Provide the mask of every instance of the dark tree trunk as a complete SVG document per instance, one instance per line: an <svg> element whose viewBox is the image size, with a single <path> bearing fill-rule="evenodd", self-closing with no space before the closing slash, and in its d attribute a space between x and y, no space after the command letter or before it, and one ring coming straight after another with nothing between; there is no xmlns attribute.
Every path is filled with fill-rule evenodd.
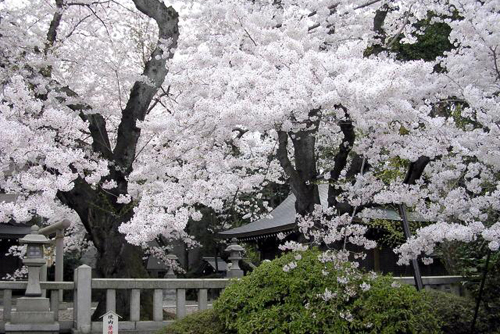
<svg viewBox="0 0 500 334"><path fill-rule="evenodd" d="M279 144L277 154L278 159L282 167L289 178L292 192L296 198L295 208L297 214L304 216L313 212L315 205L320 204L318 188L316 183L317 177L317 159L315 151L316 135L318 130L320 109L310 111L309 116L315 120L306 122L308 130L295 132L289 134L283 131L278 131L278 138ZM294 163L293 165L288 155L287 146L289 137L291 138L294 150Z"/></svg>
<svg viewBox="0 0 500 334"><path fill-rule="evenodd" d="M142 75L149 80L139 80L133 85L126 107L123 111L117 134L116 147L112 150L104 119L101 115L93 113L90 105L67 105L73 110L78 112L81 118L89 123L89 131L92 138L92 146L85 149L91 149L94 153L111 162L110 173L106 179L116 181L117 187L108 191L101 190L100 186L92 187L79 177L75 180L73 190L66 192L59 192L57 195L60 201L76 211L97 250L97 258L96 269L99 276L105 278L130 278L149 277L142 259L143 253L141 249L128 243L118 229L121 224L130 220L133 213L133 202L129 204L120 204L115 201L121 195L126 195L128 191L128 177L133 170L133 163L136 156L136 147L141 131L137 126L137 122L144 120L153 99L163 83L167 73L166 62L173 57L173 51L177 45L178 35L178 14L172 7L168 7L159 0L134 0L134 4L139 11L156 21L159 32L159 40L144 68ZM55 13L48 32L45 53L49 53L56 39L58 29L64 12L63 1L55 0L59 10ZM117 294L117 310L120 315L127 317L129 313L128 294ZM78 97L69 87L58 87L56 82L55 90L61 94L60 100L64 101L66 97ZM141 310L147 312L152 308L148 296L141 295ZM104 313L106 303L100 303L94 318ZM42 72L43 76L50 77L51 73L50 67ZM162 40L172 41L167 50L162 44Z"/></svg>
<svg viewBox="0 0 500 334"><path fill-rule="evenodd" d="M75 183L75 188L69 192L63 193L58 193L58 197L63 203L76 210L87 231L90 238L97 250L96 272L98 277L107 278L145 278L150 277L144 265L142 248L127 243L124 235L118 231L118 227L124 222L129 221L132 215L132 204L125 205L112 202L112 195L94 190L82 180L78 179ZM129 297L127 291L117 294L117 313L126 319L129 314ZM150 315L152 308L151 299L146 295L141 295L141 313ZM105 313L105 294L97 294L100 302L96 311L92 319L97 320L99 316Z"/></svg>
<svg viewBox="0 0 500 334"><path fill-rule="evenodd" d="M350 154L352 155L351 165L350 166L346 173L346 178L349 180L355 178L356 174L362 172L363 164L363 158L357 154L351 154L352 149L356 138L353 124L349 114L346 108L338 104L337 108L343 110L346 118L338 123L344 136L334 160L334 168L330 171L328 195L328 206L336 209L337 214L340 215L347 213L352 214L354 208L348 203L339 201L337 197L343 193L343 189L338 187L338 181L342 172L347 165L348 159ZM366 162L364 168L366 170L367 166Z"/></svg>

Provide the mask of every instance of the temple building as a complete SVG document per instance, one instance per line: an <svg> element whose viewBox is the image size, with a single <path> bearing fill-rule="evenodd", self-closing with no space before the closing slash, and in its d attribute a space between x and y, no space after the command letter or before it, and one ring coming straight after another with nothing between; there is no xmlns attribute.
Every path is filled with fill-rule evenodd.
<svg viewBox="0 0 500 334"><path fill-rule="evenodd" d="M268 217L260 219L246 225L221 232L219 234L222 238L227 239L235 238L239 241L255 243L260 254L261 260L269 259L273 259L278 256L281 252L278 247L282 241L277 238L278 233L282 233L286 235L285 240L298 240L299 236L297 225L295 221L296 216L295 205L295 196L291 194L270 213ZM396 263L398 259L397 255L393 252L392 248L379 243L376 249L366 251L368 256L361 262L361 266L369 270L385 273L391 273L395 275L410 276L414 273L411 266L398 266ZM401 224L401 219L397 211L389 208L380 208L371 212L369 218L392 221L396 224ZM435 259L435 263L431 265L425 265L421 264L421 271L423 276L445 275L446 271L439 259ZM327 207L328 187L327 183L318 186L320 196L320 200L323 207ZM408 219L410 222L426 222L426 220L412 212L408 212ZM376 240L381 231L375 228L369 228L368 237ZM354 246L348 248L353 251L361 251L361 248ZM355 221L360 221L360 219L355 217Z"/></svg>

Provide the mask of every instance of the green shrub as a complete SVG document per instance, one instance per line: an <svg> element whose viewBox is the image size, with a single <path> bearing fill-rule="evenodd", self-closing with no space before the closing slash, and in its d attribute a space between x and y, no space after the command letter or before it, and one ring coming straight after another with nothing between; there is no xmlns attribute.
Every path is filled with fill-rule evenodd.
<svg viewBox="0 0 500 334"><path fill-rule="evenodd" d="M359 329L353 331L362 333L366 323L373 324L373 330L366 332L375 333L440 333L440 322L432 307L430 296L424 292L418 292L413 286L402 284L398 287L393 287L393 279L389 276L381 276L373 281L371 289L363 294L359 298L354 301L354 312L357 316L353 322L351 329Z"/></svg>
<svg viewBox="0 0 500 334"><path fill-rule="evenodd" d="M271 262L262 264L252 274L232 283L215 303L214 308L225 329L224 333L311 333L439 333L439 319L434 314L427 294L417 292L412 286L391 287L392 279L388 277L374 278L353 268L349 264L335 265L330 262L324 264L318 261L319 251L309 251L301 253L302 259L298 260L291 253ZM292 262L296 262L296 267L286 272L282 269ZM368 291L362 291L366 284L372 285ZM325 293L327 288L331 293L327 299Z"/></svg>
<svg viewBox="0 0 500 334"><path fill-rule="evenodd" d="M168 326L159 331L158 334L224 334L224 329L220 321L213 310L209 309L204 311L197 312L187 316L181 320L179 320Z"/></svg>
<svg viewBox="0 0 500 334"><path fill-rule="evenodd" d="M475 308L476 301L470 298L457 296L453 294L440 291L432 290L428 292L431 298L431 303L434 309L435 314L441 319L442 324L441 328L444 333L463 334L471 334L471 326ZM500 329L497 327L492 327L489 322L484 320L488 318L488 314L482 306L480 310L474 333L477 334L483 334L500 333Z"/></svg>

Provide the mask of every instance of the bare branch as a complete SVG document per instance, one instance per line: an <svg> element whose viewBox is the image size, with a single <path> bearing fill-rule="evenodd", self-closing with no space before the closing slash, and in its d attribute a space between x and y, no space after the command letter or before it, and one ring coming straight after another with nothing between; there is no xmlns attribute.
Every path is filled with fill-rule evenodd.
<svg viewBox="0 0 500 334"><path fill-rule="evenodd" d="M87 6L86 6L97 19L101 22L105 29L108 36L109 37L111 37L111 35L108 28L106 24L97 14L93 8L89 5Z"/></svg>
<svg viewBox="0 0 500 334"><path fill-rule="evenodd" d="M170 85L165 93L165 91L157 97L154 100L154 101L149 108L148 107L147 114L148 114L153 110L155 106L159 103L165 107L161 102L161 98L165 96L169 95L170 87ZM163 91L163 88L162 89Z"/></svg>
<svg viewBox="0 0 500 334"><path fill-rule="evenodd" d="M358 6L354 8L355 10L364 8L372 5L373 4L380 2L382 0L371 0L364 4Z"/></svg>
<svg viewBox="0 0 500 334"><path fill-rule="evenodd" d="M232 132L238 132L237 138L240 139L244 134L248 132L248 130L236 127L237 128L233 128Z"/></svg>
<svg viewBox="0 0 500 334"><path fill-rule="evenodd" d="M118 95L120 109L123 111L122 104L122 95L120 81L118 73L118 70L115 69L114 71L117 83Z"/></svg>
<svg viewBox="0 0 500 334"><path fill-rule="evenodd" d="M256 45L257 47L257 43L255 41L252 37L247 30L247 29L244 28L244 30L246 34L250 39L253 43L255 47Z"/></svg>
<svg viewBox="0 0 500 334"><path fill-rule="evenodd" d="M113 2L111 0L107 0L105 1L98 1L81 3L77 2L69 2L64 5L66 6L87 6L85 7L92 5L100 5Z"/></svg>
<svg viewBox="0 0 500 334"><path fill-rule="evenodd" d="M90 14L86 16L79 21L65 37L65 39L66 39L72 36L72 35L81 23L82 23L88 18L92 16L91 14Z"/></svg>
<svg viewBox="0 0 500 334"><path fill-rule="evenodd" d="M390 49L396 41L401 34L404 29L408 24L409 23L409 19L410 13L412 7L410 4L410 7L406 13L405 12L404 22L403 24L387 45L387 48Z"/></svg>

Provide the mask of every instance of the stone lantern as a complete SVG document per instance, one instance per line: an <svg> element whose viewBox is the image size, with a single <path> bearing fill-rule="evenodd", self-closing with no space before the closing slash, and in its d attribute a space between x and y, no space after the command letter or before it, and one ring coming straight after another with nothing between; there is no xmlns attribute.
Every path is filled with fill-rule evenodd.
<svg viewBox="0 0 500 334"><path fill-rule="evenodd" d="M244 248L241 246L237 244L237 239L233 238L230 245L224 251L229 252L230 255L228 259L231 261L231 268L228 270L227 277L243 277L243 271L239 266L239 262L243 257Z"/></svg>
<svg viewBox="0 0 500 334"><path fill-rule="evenodd" d="M50 312L50 303L48 298L42 297L42 293L40 283L40 268L47 263L44 258L43 246L51 242L45 236L38 233L39 227L34 224L31 228L31 233L19 240L20 244L27 244L27 250L23 262L28 268L28 282L25 296L17 299L17 309L11 313L11 321L5 324L6 333L17 333L21 332L26 333L32 332L59 333L59 323L54 320L54 312Z"/></svg>
<svg viewBox="0 0 500 334"><path fill-rule="evenodd" d="M44 257L44 253L43 246L51 242L44 235L38 234L39 227L34 224L31 228L31 234L26 235L25 237L19 240L19 244L27 244L27 250L23 262L28 268L28 285L25 294L26 297L40 297L42 294L40 284L40 268L47 263Z"/></svg>
<svg viewBox="0 0 500 334"><path fill-rule="evenodd" d="M177 278L177 276L174 271L173 268L174 266L171 264L168 266L168 270L164 277L167 278ZM176 255L172 254L169 254L165 257L171 261L171 263L175 262L179 259L178 258Z"/></svg>

